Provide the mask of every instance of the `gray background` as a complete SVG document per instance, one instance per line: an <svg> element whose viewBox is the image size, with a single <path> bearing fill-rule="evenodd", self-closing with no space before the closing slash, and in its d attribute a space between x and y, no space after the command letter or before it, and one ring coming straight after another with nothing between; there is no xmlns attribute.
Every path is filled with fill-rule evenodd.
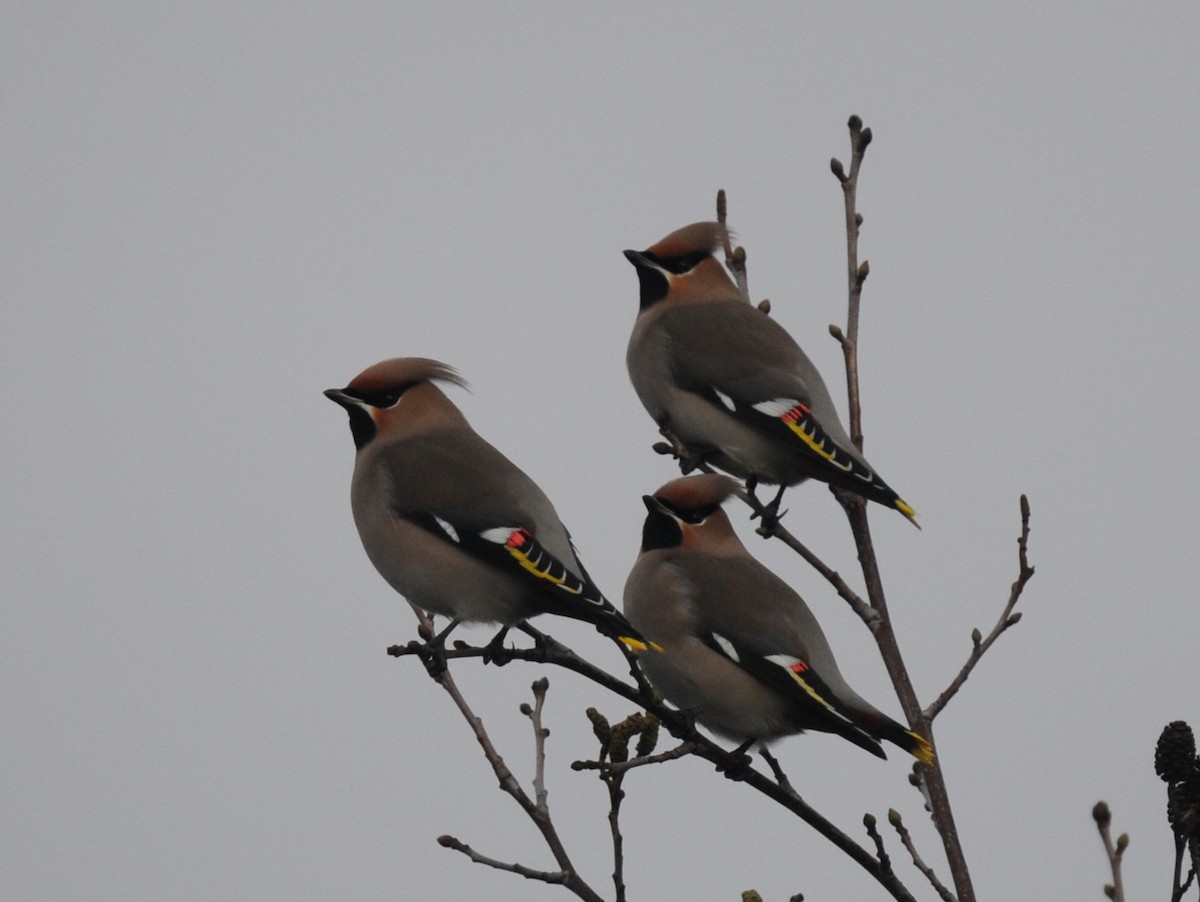
<svg viewBox="0 0 1200 902"><path fill-rule="evenodd" d="M0 16L4 196L0 351L7 426L0 456L4 625L0 633L0 897L8 899L556 899L566 893L476 867L433 841L450 832L489 854L547 868L551 857L489 772L465 725L415 663L386 658L384 647L415 635L413 615L368 566L346 500L353 453L344 414L320 395L384 356L430 355L458 365L475 390L451 392L476 427L535 477L556 502L597 581L616 599L636 553L645 493L674 475L626 379L622 354L636 308L636 277L619 253L711 213L716 188L728 189L732 222L750 253L750 288L803 343L843 398L838 349L825 327L845 318L841 198L827 160L847 155L846 116L858 112L875 133L861 185L862 253L869 261L861 360L869 459L920 513L923 533L878 507L871 516L901 640L922 698L939 693L966 657L972 627L990 628L1014 577L1019 493L1033 502L1035 577L1018 628L1004 637L938 723L939 746L978 891L988 899L1100 898L1107 870L1089 810L1103 796L1132 838L1126 869L1131 899L1165 897L1172 847L1151 752L1163 724L1184 717L1197 727L1196 326L1200 8L1194 3L1053 5L1018 2L897 9L896 5L518 4L7 4ZM771 900L876 898L873 884L807 828L695 761L634 774L624 815L632 898L732 899L752 885ZM799 790L856 835L862 812L901 808L928 859L947 874L900 755L883 763L839 740L814 734L776 746ZM567 766L594 751L582 708L629 709L567 674L550 673L550 798L580 869L598 890L610 892L603 786ZM783 549L761 542L739 521L752 550L795 584L822 619L851 681L884 709L899 714L869 635L832 592ZM516 711L538 669L466 665L459 678L519 776L531 773L529 725ZM789 492L787 524L845 574L854 573L851 541L832 496L815 484ZM585 626L539 624L612 668L617 654ZM930 895L890 840L903 878Z"/></svg>

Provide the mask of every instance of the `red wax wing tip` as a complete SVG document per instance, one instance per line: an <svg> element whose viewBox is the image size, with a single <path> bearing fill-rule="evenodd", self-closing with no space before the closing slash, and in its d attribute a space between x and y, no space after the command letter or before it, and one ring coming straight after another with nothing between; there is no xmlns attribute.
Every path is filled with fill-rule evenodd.
<svg viewBox="0 0 1200 902"><path fill-rule="evenodd" d="M809 408L802 404L798 404L780 418L787 423L794 423L810 413Z"/></svg>
<svg viewBox="0 0 1200 902"><path fill-rule="evenodd" d="M525 528L517 528L511 534L508 539L506 544L511 547L518 548L525 544L531 537L530 533Z"/></svg>
<svg viewBox="0 0 1200 902"><path fill-rule="evenodd" d="M810 669L806 662L802 661L797 661L790 666L790 670L795 673L802 673Z"/></svg>

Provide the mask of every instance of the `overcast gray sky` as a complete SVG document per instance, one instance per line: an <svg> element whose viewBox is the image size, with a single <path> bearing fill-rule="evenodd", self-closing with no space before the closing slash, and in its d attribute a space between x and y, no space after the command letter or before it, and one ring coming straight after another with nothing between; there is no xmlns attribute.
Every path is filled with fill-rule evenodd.
<svg viewBox="0 0 1200 902"><path fill-rule="evenodd" d="M531 474L555 501L600 586L617 599L639 543L643 495L675 474L625 376L624 348L636 309L636 275L620 254L711 213L720 186L750 261L750 287L818 361L842 403L840 357L826 326L845 317L841 196L827 160L847 154L846 117L858 112L876 134L861 179L862 255L870 261L861 346L868 458L921 515L922 533L880 507L871 513L895 619L920 696L931 700L964 662L972 627L990 628L1015 576L1019 493L1032 502L1034 578L1020 625L997 645L937 724L952 800L981 899L1099 899L1108 871L1089 811L1103 797L1132 839L1125 867L1130 900L1166 897L1172 850L1152 748L1163 724L1181 717L1200 729L1195 481L1200 128L1200 8L1194 2L1134 4L805 4L521 4L8 3L0 14L3 230L0 354L8 425L0 453L4 627L0 632L0 897L8 899L563 899L567 893L478 867L434 842L448 832L495 856L547 868L551 856L492 776L462 720L414 661L388 659L385 646L415 636L413 614L368 565L349 515L352 445L343 413L320 395L385 356L430 355L459 367L474 389L450 393L479 430ZM770 900L877 898L873 884L811 830L695 761L632 774L624 813L630 898L733 899L753 885ZM948 874L899 754L884 763L831 736L782 740L775 749L803 795L857 836L863 811L902 810L929 861ZM630 706L555 671L548 700L550 801L585 878L610 893L604 787L568 764L595 751L583 707L624 714ZM881 708L900 714L870 637L846 606L784 549L758 540L735 509L749 547L798 588L824 623L849 679ZM467 663L455 672L517 774L531 774L529 725L517 710L538 668ZM855 572L850 536L829 492L815 484L789 491L787 525L845 575ZM602 664L620 666L615 652L586 626L540 623ZM903 879L929 894L890 840Z"/></svg>

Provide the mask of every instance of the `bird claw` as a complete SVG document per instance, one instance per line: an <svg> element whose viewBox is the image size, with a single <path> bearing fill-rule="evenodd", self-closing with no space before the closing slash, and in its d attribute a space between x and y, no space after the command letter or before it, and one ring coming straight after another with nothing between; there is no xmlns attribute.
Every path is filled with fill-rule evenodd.
<svg viewBox="0 0 1200 902"><path fill-rule="evenodd" d="M492 664L498 667L504 666L513 659L511 650L503 645L508 632L509 627L504 627L497 634L484 648L482 658L484 664Z"/></svg>
<svg viewBox="0 0 1200 902"><path fill-rule="evenodd" d="M752 763L752 758L747 752L755 743L757 739L750 739L737 747L729 753L731 761L717 765L716 770L727 778L736 782L744 781L753 770Z"/></svg>
<svg viewBox="0 0 1200 902"><path fill-rule="evenodd" d="M761 519L761 523L757 530L758 534L768 537L774 534L779 526L782 519L788 513L788 509L780 513L779 509L786 486L781 486L771 502L761 505L761 509L753 512L750 519ZM755 490L758 484L753 480L748 480L746 486L748 494L757 501Z"/></svg>

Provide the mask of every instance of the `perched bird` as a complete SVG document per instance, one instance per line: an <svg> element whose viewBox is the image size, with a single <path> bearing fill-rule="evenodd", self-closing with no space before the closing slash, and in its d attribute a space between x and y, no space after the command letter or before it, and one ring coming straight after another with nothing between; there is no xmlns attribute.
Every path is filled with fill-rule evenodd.
<svg viewBox="0 0 1200 902"><path fill-rule="evenodd" d="M672 432L692 454L736 476L786 487L812 477L896 509L916 525L915 511L890 488L861 455L844 430L825 383L814 365L782 326L744 299L713 253L723 242L723 225L702 221L677 230L646 250L623 252L637 270L640 284L640 308L627 349L627 365L634 388L650 415Z"/></svg>
<svg viewBox="0 0 1200 902"><path fill-rule="evenodd" d="M735 481L721 474L678 477L643 499L648 510L640 553L624 588L624 612L646 640L659 646L663 653L641 657L641 665L649 680L665 697L714 732L737 741L769 740L809 729L835 733L881 757L886 757L878 740L888 740L924 762L932 761L933 750L926 740L874 708L845 682L819 624L801 597L746 551L720 505L742 489Z"/></svg>
<svg viewBox="0 0 1200 902"><path fill-rule="evenodd" d="M383 578L416 607L460 621L495 623L507 627L538 613L553 613L586 621L632 648L643 649L641 637L596 587L581 563L570 538L548 498L531 479L472 429L462 414L435 383L466 384L453 368L429 358L397 358L378 363L359 374L343 389L329 389L324 394L347 410L357 453L351 488L352 513L366 553ZM492 643L499 650L503 632Z"/></svg>

